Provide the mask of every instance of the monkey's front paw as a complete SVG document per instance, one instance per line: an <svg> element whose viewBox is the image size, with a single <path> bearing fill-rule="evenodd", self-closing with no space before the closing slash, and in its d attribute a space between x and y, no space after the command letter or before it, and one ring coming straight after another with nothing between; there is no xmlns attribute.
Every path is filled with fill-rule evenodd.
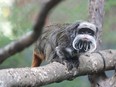
<svg viewBox="0 0 116 87"><path fill-rule="evenodd" d="M65 60L64 59L63 64L67 66L68 70L72 70L74 68L78 68L79 64L79 61L78 60L74 60L70 59L72 60Z"/></svg>
<svg viewBox="0 0 116 87"><path fill-rule="evenodd" d="M66 66L68 70L72 70L74 68L78 68L79 64L79 60L77 59L72 59L66 58L68 59L60 58L55 58L51 60L51 62L55 62L53 61L58 62Z"/></svg>

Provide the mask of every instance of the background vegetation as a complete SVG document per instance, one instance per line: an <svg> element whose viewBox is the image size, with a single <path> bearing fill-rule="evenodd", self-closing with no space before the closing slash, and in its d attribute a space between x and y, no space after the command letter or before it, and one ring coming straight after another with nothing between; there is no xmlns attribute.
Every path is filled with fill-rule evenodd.
<svg viewBox="0 0 116 87"><path fill-rule="evenodd" d="M47 0L0 0L0 46L1 48L5 46L7 44L19 38L27 32L34 28L33 27L33 26L36 20L36 17L38 13L42 3ZM46 21L46 25L45 26L58 23L70 23L74 22L78 20L87 20L88 16L88 0L67 0L63 2L51 13L51 14ZM105 7L105 8L104 27L102 35L102 49L107 49L111 48L115 49L116 47L116 15L115 17L116 11L116 0L106 0ZM30 67L32 58L33 46L29 47L31 48L28 48L22 52L15 55L10 58L9 58L3 63L0 66L1 70L3 68L7 68L26 67ZM86 80L85 77L76 78L76 79L72 81L65 81L60 83L56 83L51 85L44 86L47 87L64 87L62 86L69 87L85 87L89 86L89 84L86 77Z"/></svg>

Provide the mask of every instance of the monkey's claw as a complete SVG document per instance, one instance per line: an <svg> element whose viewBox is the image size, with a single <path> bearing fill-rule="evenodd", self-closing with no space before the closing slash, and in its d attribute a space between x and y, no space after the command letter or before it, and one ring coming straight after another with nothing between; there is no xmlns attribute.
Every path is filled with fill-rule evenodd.
<svg viewBox="0 0 116 87"><path fill-rule="evenodd" d="M78 68L79 64L79 61L77 60L65 60L64 59L63 64L66 65L68 70L72 70L74 68Z"/></svg>

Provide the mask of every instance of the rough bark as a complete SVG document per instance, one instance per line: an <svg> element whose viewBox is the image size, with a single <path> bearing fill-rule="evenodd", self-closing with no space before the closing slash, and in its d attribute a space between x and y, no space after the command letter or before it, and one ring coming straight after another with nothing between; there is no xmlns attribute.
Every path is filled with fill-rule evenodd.
<svg viewBox="0 0 116 87"><path fill-rule="evenodd" d="M89 0L89 21L95 24L98 28L98 35L99 41L98 42L99 46L98 44L98 49L100 49L101 45L100 47L101 43L101 36L103 24L104 12L104 0Z"/></svg>
<svg viewBox="0 0 116 87"><path fill-rule="evenodd" d="M100 41L99 40L99 44L98 42L99 45L98 50L100 46L100 42L101 40L100 39L102 38L100 38L102 31L103 24L104 10L104 2L106 1L102 0L89 0L89 15L90 21L97 25L99 33L98 32L99 37L98 37ZM114 87L116 85L114 81L110 79L114 78L113 79L116 77L114 75L112 78L108 78L105 73L106 72L101 71L103 72L97 73L99 72L92 74L94 75L90 75L89 78L89 79L91 83L91 87ZM104 69L106 64L106 63L110 63L110 59L108 59L108 60L103 62L104 66ZM99 54L102 56L103 60L104 58L104 57L102 53ZM106 55L107 57L107 54Z"/></svg>
<svg viewBox="0 0 116 87"><path fill-rule="evenodd" d="M104 66L102 56L98 53L87 54L83 55L79 58L80 64L78 69L73 69L69 71L68 72L67 67L59 63L55 62L49 64L45 66L33 68L24 68L10 69L6 69L0 70L0 87L36 87L48 84L55 82L58 82L75 77L83 75L86 75L99 72L101 71L114 69L114 66L116 62L116 50L106 50L104 51L100 51L100 53L102 53L104 57L105 62L106 60L105 69ZM109 79L108 81L110 82Z"/></svg>
<svg viewBox="0 0 116 87"><path fill-rule="evenodd" d="M104 13L104 0L89 0L89 21L97 25L99 29L100 32L102 32L103 21Z"/></svg>
<svg viewBox="0 0 116 87"><path fill-rule="evenodd" d="M33 29L33 31L28 33L21 38L17 41L12 42L3 48L0 49L0 63L1 63L7 58L23 50L27 47L28 47L37 40L37 39L40 35L42 31L43 25L44 27L45 20L51 9L57 5L60 1L63 1L61 0L47 0L46 3L45 3L40 11L40 15L39 13L37 21Z"/></svg>

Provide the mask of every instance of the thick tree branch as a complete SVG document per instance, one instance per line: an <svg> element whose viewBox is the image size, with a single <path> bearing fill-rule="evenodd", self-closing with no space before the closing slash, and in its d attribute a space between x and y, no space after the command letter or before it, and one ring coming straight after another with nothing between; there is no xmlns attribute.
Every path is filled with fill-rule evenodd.
<svg viewBox="0 0 116 87"><path fill-rule="evenodd" d="M3 48L0 49L0 63L1 63L7 58L23 50L27 47L28 47L34 42L35 42L40 35L42 31L43 25L44 27L45 20L51 9L57 5L60 1L63 1L61 0L46 0L48 1L44 4L42 9L41 10L36 23L32 32L30 32L25 35L20 39L17 41L15 41L9 44Z"/></svg>
<svg viewBox="0 0 116 87"><path fill-rule="evenodd" d="M99 51L99 49L101 46L100 47L101 43L100 45L101 40L100 39L102 38L100 38L102 31L103 24L104 10L104 0L89 0L89 18L90 22L94 23L94 25L95 23L98 28L98 38L99 40L97 44L98 44L97 50L98 49ZM91 83L91 87L111 87L107 85L110 85L106 82L105 81L107 77L104 72L99 72L101 73L94 73L94 74L89 76L89 79ZM108 63L110 62L105 61L101 63L105 65ZM104 54L103 58L104 60L104 56L105 56ZM107 60L110 61L110 60L111 59ZM105 67L107 66L103 66Z"/></svg>
<svg viewBox="0 0 116 87"><path fill-rule="evenodd" d="M6 69L0 70L0 86L3 87L36 87L48 84L55 82L59 82L69 78L76 77L81 75L85 75L95 73L106 70L110 70L113 69L116 62L116 50L107 50L103 51L100 51L100 52L102 55L102 56L98 53L86 54L81 56L79 60L80 62L79 68L78 69L74 69L70 71L67 70L66 66L63 65L59 63L55 62L52 63L45 66L33 68L27 68L11 69ZM105 68L104 69L103 57L102 59L103 55L106 64Z"/></svg>
<svg viewBox="0 0 116 87"><path fill-rule="evenodd" d="M99 40L97 44L98 44L97 50L98 49L102 46L100 46L101 44L101 36L103 24L104 10L104 0L89 0L89 21L95 24L98 28L98 36Z"/></svg>
<svg viewBox="0 0 116 87"><path fill-rule="evenodd" d="M101 33L102 29L103 22L104 12L104 0L89 0L89 20L93 23L97 25Z"/></svg>

